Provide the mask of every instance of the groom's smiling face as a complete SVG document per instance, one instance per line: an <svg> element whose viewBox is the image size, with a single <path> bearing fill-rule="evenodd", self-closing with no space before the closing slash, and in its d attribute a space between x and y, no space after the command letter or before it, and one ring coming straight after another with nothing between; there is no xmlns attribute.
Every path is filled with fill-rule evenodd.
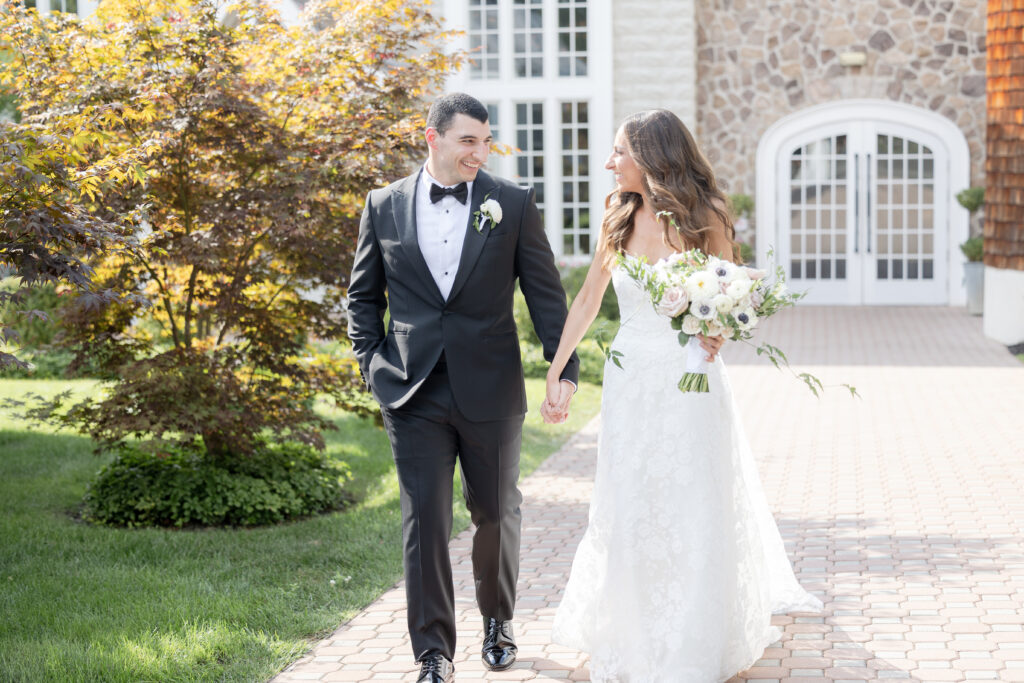
<svg viewBox="0 0 1024 683"><path fill-rule="evenodd" d="M486 162L492 140L489 123L479 121L470 116L459 113L454 116L448 129L443 133L432 127L426 128L426 138L429 146L428 171L433 178L444 185L454 185L464 181L474 181L478 171Z"/></svg>

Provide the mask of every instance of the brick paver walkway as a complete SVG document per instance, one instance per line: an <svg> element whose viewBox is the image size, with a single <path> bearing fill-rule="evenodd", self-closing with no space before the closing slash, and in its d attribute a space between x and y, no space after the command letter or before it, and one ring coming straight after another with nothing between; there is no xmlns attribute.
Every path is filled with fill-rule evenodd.
<svg viewBox="0 0 1024 683"><path fill-rule="evenodd" d="M1024 366L997 344L982 338L980 321L955 308L825 308L803 307L766 322L761 337L784 349L799 369L815 373L826 383L854 383L863 398L856 401L835 388L816 401L798 381L766 365L745 347L734 345L725 352L740 411L758 460L765 488L801 582L826 602L823 615L775 617L785 636L732 683L890 680L923 681L1024 680ZM521 578L515 625L521 652L514 670L486 673L479 661L480 619L473 598L468 531L452 541L459 618L456 681L589 680L585 655L551 644L548 629L586 520L599 425L595 420L521 484L525 496ZM404 589L400 583L275 679L337 681L415 680L415 669L405 632Z"/></svg>

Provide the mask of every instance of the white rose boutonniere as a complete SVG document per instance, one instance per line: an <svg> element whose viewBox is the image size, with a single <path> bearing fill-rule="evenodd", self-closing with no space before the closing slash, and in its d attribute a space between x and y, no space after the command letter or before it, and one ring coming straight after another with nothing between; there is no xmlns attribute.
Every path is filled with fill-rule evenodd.
<svg viewBox="0 0 1024 683"><path fill-rule="evenodd" d="M482 233L483 229L489 220L491 230L502 220L502 208L496 199L489 199L486 195L479 208L474 214L474 221L473 226L478 233Z"/></svg>

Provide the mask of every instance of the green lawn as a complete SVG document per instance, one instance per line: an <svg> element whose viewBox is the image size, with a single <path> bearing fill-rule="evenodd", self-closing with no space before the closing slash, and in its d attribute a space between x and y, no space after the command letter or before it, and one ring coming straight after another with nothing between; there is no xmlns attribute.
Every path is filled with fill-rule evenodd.
<svg viewBox="0 0 1024 683"><path fill-rule="evenodd" d="M0 681L263 681L310 648L313 639L322 637L394 584L401 574L399 505L396 480L385 434L371 423L324 407L324 411L341 429L328 434L328 453L350 463L354 477L351 488L361 502L345 511L273 528L191 531L102 529L75 521L74 515L89 480L106 459L92 454L89 440L72 434L32 429L0 412ZM574 402L572 419L564 425L543 426L536 408L543 397L543 381L528 380L531 410L524 429L523 471L530 472L599 410L599 387L583 384ZM51 393L69 385L82 392L96 391L96 383L1 380L0 398L21 396L24 392ZM468 526L468 516L458 504L457 528Z"/></svg>

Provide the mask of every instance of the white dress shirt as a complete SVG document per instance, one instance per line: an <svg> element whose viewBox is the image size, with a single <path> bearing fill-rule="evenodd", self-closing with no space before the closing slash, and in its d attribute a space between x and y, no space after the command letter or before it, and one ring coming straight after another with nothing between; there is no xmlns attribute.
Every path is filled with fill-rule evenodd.
<svg viewBox="0 0 1024 683"><path fill-rule="evenodd" d="M467 200L464 205L450 195L443 196L436 204L430 201L430 186L435 183L445 187L432 178L424 165L420 178L420 185L416 194L416 215L418 244L425 261L443 297L447 300L452 288L458 268L469 219L473 182L467 183Z"/></svg>

